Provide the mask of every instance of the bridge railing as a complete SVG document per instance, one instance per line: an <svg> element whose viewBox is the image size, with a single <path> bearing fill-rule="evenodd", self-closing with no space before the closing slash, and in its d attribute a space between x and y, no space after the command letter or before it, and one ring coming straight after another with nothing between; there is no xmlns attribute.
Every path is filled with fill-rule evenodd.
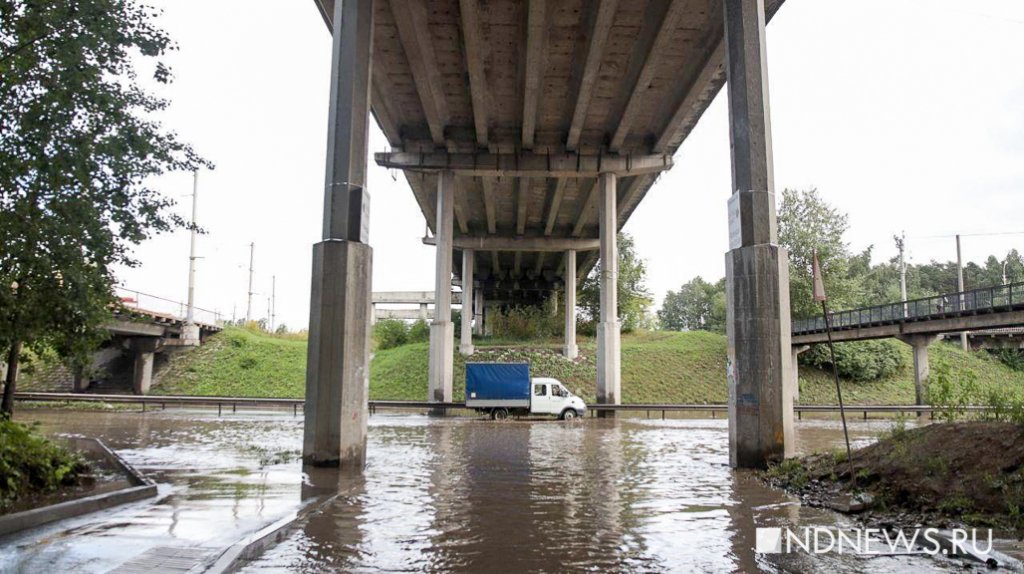
<svg viewBox="0 0 1024 574"><path fill-rule="evenodd" d="M142 292L127 287L119 286L114 291L121 300L123 305L130 310L149 311L169 315L182 319L186 316L186 303ZM198 323L213 325L220 325L222 318L218 312L194 306L193 319Z"/></svg>
<svg viewBox="0 0 1024 574"><path fill-rule="evenodd" d="M964 291L858 309L834 312L829 314L832 328L837 330L880 324L936 319L967 314L987 313L1020 308L1024 308L1024 282ZM794 334L812 333L825 330L825 321L821 316L812 319L794 320L792 330Z"/></svg>

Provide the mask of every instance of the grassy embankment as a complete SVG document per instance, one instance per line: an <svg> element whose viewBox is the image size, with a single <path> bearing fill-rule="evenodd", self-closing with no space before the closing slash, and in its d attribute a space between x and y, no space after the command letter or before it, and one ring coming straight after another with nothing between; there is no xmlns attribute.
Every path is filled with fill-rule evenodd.
<svg viewBox="0 0 1024 574"><path fill-rule="evenodd" d="M235 396L301 397L304 389L306 342L230 328L198 349L174 358L159 374L153 393ZM724 403L727 399L725 379L726 347L725 336L702 332L643 332L622 336L623 403ZM595 359L595 340L580 339L581 355L574 363L561 359L554 341L520 344L513 347L507 342L480 341L472 361L529 361L535 375L556 377L588 401L594 401ZM371 365L370 398L420 400L426 396L428 343L416 343L376 352ZM954 378L966 370L975 373L980 389L996 386L1024 391L1024 375L981 353L965 353L951 344L934 344L930 352L933 365L942 362L949 364ZM873 382L843 381L844 400L852 404L911 404L914 397L909 345L903 349L906 367L896 376ZM801 404L833 404L836 391L827 372L805 367L800 370ZM464 387L464 357L455 354L455 399L462 400Z"/></svg>

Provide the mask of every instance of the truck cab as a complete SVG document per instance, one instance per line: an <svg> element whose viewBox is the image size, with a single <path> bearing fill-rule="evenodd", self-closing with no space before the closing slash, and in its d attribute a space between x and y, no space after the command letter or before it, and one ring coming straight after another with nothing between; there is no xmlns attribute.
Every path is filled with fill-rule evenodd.
<svg viewBox="0 0 1024 574"><path fill-rule="evenodd" d="M582 400L571 392L555 378L538 377L531 379L531 395L530 414L545 414L556 415L563 419L571 419L584 414L586 407Z"/></svg>

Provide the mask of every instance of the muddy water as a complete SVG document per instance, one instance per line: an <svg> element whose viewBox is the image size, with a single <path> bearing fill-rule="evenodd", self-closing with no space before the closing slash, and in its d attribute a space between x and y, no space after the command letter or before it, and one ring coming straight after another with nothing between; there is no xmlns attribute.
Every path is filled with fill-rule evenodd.
<svg viewBox="0 0 1024 574"><path fill-rule="evenodd" d="M496 422L380 413L370 418L369 463L363 476L338 480L339 498L244 570L250 572L533 571L733 572L774 571L816 572L947 571L925 558L786 557L753 553L756 526L840 526L845 519L830 512L803 508L781 492L765 488L747 474L729 470L725 420L660 420ZM135 465L163 484L163 500L0 542L0 571L106 571L153 546L223 547L296 508L303 494L301 465L289 456L301 447L301 420L278 414L224 415L206 412L126 413L33 412L24 418L39 420L48 432L99 435ZM803 453L841 445L841 429L834 421L798 422L797 448ZM889 426L888 422L857 423L852 426L851 438L862 444Z"/></svg>

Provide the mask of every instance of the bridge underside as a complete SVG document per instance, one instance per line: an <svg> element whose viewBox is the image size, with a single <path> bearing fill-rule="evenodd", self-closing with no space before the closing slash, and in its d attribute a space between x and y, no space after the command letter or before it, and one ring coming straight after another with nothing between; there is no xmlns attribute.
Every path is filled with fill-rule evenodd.
<svg viewBox="0 0 1024 574"><path fill-rule="evenodd" d="M732 431L753 445L733 460L739 466L758 465L782 452L783 431L778 389L762 391L772 407L761 407L761 387L780 386L789 357L788 310L779 306L786 274L776 239L763 27L782 0L418 0L314 0L334 36L324 239L315 252L308 400L327 390L321 380L341 380L365 370L322 360L317 341L336 341L333 351L360 362L366 351L345 346L361 328L345 315L329 318L326 310L348 304L355 293L343 293L327 280L331 266L364 275L354 248L331 243L365 244L369 199L365 192L366 114L371 111L392 148L375 154L378 165L403 171L424 216L437 252L428 399L448 403L452 397L451 285L459 286L472 313L463 312L461 352L472 354L472 335L489 304L537 304L561 293L566 315L565 356L575 357L575 295L577 283L601 260L601 307L598 319L597 396L600 403L620 403L619 336L616 287L618 254L616 236L662 171L672 167L672 157L729 76L734 176L730 227L735 255L729 262L735 342L729 384L739 384L743 423ZM319 453L316 410L307 409L306 459L314 462L337 451L333 435ZM355 386L341 405L363 403ZM365 422L350 446L365 440Z"/></svg>

